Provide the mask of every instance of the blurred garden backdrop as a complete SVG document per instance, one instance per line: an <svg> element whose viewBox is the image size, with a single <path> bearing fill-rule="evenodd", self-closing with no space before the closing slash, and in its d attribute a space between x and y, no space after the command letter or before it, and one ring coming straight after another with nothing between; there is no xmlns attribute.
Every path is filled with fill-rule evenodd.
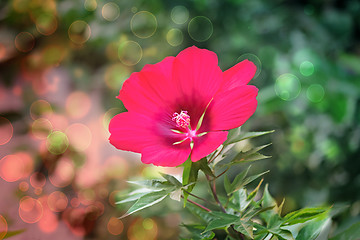
<svg viewBox="0 0 360 240"><path fill-rule="evenodd" d="M220 67L224 70L244 59L253 60L258 69L252 84L259 88L259 103L256 113L241 129L251 131L276 130L272 135L258 141L274 143L261 152L273 157L254 164L252 171L272 170L263 180L270 185L270 191L280 203L285 196L284 212L288 212L305 206L332 205L345 205L349 207L333 220L333 226L344 229L360 218L360 1L354 0L218 0L152 0L108 0L11 0L0 2L0 239L18 230L24 231L11 239L132 239L177 239L182 230L178 227L184 218L182 205L170 200L133 216L118 220L128 208L114 204L129 187L126 181L141 176L147 178L159 177L158 171L181 175L181 168L166 169L142 165L138 155L117 150L108 143L108 124L111 117L125 110L121 102L115 99L123 83L132 72L139 71L146 64L153 64L168 56L174 56L186 47L195 45L218 53Z"/></svg>

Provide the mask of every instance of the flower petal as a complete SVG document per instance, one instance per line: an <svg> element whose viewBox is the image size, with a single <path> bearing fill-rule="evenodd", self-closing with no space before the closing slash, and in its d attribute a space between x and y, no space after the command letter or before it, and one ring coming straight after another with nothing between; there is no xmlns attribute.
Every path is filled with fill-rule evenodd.
<svg viewBox="0 0 360 240"><path fill-rule="evenodd" d="M194 46L186 49L179 53L176 57L174 64L173 78L179 87L179 89L182 93L182 96L188 97L189 96L195 96L198 100L207 102L208 103L219 89L220 85L222 81L222 72L218 65L218 61L217 56L215 53L205 49L200 49Z"/></svg>
<svg viewBox="0 0 360 240"><path fill-rule="evenodd" d="M228 132L223 131L220 131L216 132L209 132L201 137L197 137L193 139L194 143L194 146L191 153L191 159L194 163L195 162L206 156L216 150L227 138Z"/></svg>
<svg viewBox="0 0 360 240"><path fill-rule="evenodd" d="M173 167L178 166L185 162L188 158L190 154L191 150L190 145L190 140L189 139L179 144L174 145L158 144L154 145L144 148L142 152L141 161L146 164L153 164L157 166L169 167Z"/></svg>
<svg viewBox="0 0 360 240"><path fill-rule="evenodd" d="M210 124L210 128L212 131L221 130L227 130L235 128L240 126L245 123L255 111L257 106L257 102L256 97L258 93L258 89L254 86L248 85L243 86L234 88L228 91L222 92L216 95L214 99L210 105L207 112L208 116L207 117L211 120Z"/></svg>
<svg viewBox="0 0 360 240"><path fill-rule="evenodd" d="M194 46L186 49L179 53L176 57L173 68L173 80L177 86L181 96L177 99L175 109L177 110L184 110L188 111L191 118L191 127L195 128L201 116L209 103L219 89L222 81L222 72L218 65L218 60L215 53L205 49L200 49Z"/></svg>
<svg viewBox="0 0 360 240"><path fill-rule="evenodd" d="M223 84L221 88L223 92L224 91L229 90L233 88L248 84L249 82L254 76L256 72L256 65L247 59L240 62L223 73Z"/></svg>
<svg viewBox="0 0 360 240"><path fill-rule="evenodd" d="M111 134L109 140L112 145L119 149L123 150L136 152L140 153L143 148L153 144L158 138L152 129L152 124L151 124L153 120L141 114L136 113L132 112L126 112L117 115L112 119L109 125L109 131Z"/></svg>
<svg viewBox="0 0 360 240"><path fill-rule="evenodd" d="M174 57L167 57L162 61L153 65L146 65L141 72L134 73L125 81L118 97L124 104L128 111L135 111L142 114L151 115L157 114L160 110L158 109L167 109L168 111L172 111L169 107L176 99L179 93L172 80L172 73Z"/></svg>

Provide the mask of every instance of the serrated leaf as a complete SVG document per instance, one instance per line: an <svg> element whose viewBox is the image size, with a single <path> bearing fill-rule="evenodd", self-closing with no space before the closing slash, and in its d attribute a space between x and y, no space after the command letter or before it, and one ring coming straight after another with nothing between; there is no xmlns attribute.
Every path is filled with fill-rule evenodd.
<svg viewBox="0 0 360 240"><path fill-rule="evenodd" d="M252 162L268 158L272 157L270 156L266 156L257 152L272 144L268 144L257 147L256 147L245 152L240 152L237 154L235 156L228 164L225 164L225 166L231 166L235 164Z"/></svg>
<svg viewBox="0 0 360 240"><path fill-rule="evenodd" d="M238 220L239 220L239 216L232 215L220 212L211 212L213 213L209 213L215 217L216 218L209 222L209 223L204 231L205 232L216 229L223 228L227 227L233 224Z"/></svg>
<svg viewBox="0 0 360 240"><path fill-rule="evenodd" d="M234 192L237 190L235 189L239 189L243 186L243 182L245 178L248 173L248 172L251 167L251 164L247 169L243 171L235 177L236 178L232 181L231 185L231 189L229 193L227 194L229 195Z"/></svg>
<svg viewBox="0 0 360 240"><path fill-rule="evenodd" d="M330 209L327 208L304 208L306 209L301 209L290 213L288 214L283 218L284 224L292 225L293 224L302 223L310 220L317 217L321 214Z"/></svg>
<svg viewBox="0 0 360 240"><path fill-rule="evenodd" d="M332 240L358 240L360 235L360 222L357 222L348 228L344 231L329 239Z"/></svg>
<svg viewBox="0 0 360 240"><path fill-rule="evenodd" d="M136 212L146 208L152 206L157 203L158 203L164 199L169 193L169 192L165 190L161 190L163 191L152 192L145 195L139 198L130 208L124 215L119 218L123 218Z"/></svg>
<svg viewBox="0 0 360 240"><path fill-rule="evenodd" d="M204 222L207 223L216 218L209 212L203 209L198 207L191 204L188 204L186 207L190 212L191 213L196 216Z"/></svg>
<svg viewBox="0 0 360 240"><path fill-rule="evenodd" d="M1 239L6 239L20 234L26 231L26 229L20 229L22 230L8 231L7 230L6 235ZM3 233L4 235L4 232L0 232L0 237Z"/></svg>
<svg viewBox="0 0 360 240"><path fill-rule="evenodd" d="M235 192L234 195L234 199L236 203L238 203L240 211L242 212L248 207L251 202L247 200L247 190L243 188L242 188Z"/></svg>
<svg viewBox="0 0 360 240"><path fill-rule="evenodd" d="M234 192L245 186L250 183L259 178L270 171L269 170L264 172L263 172L259 174L251 176L247 178L243 179L243 181L238 183L238 186L232 191Z"/></svg>
<svg viewBox="0 0 360 240"><path fill-rule="evenodd" d="M224 143L229 144L230 144L234 143L248 139L249 139L265 135L271 133L272 133L276 130L270 130L272 131L255 132L249 132L241 133L236 137L227 142Z"/></svg>
<svg viewBox="0 0 360 240"><path fill-rule="evenodd" d="M240 232L246 236L252 239L254 238L253 233L253 226L251 221L247 221L241 220L235 223L235 230L239 231Z"/></svg>
<svg viewBox="0 0 360 240"><path fill-rule="evenodd" d="M186 225L184 224L180 226L182 226L186 228L191 234L191 240L210 240L214 238L215 237L215 233L211 231L210 231L203 233L205 226L199 225Z"/></svg>
<svg viewBox="0 0 360 240"><path fill-rule="evenodd" d="M248 201L253 199L256 195L263 181L263 180L262 178L258 185L247 197L247 199Z"/></svg>

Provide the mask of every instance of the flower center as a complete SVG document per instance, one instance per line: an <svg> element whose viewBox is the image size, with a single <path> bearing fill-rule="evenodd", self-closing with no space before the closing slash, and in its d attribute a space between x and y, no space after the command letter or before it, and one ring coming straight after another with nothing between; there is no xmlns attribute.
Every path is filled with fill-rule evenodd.
<svg viewBox="0 0 360 240"><path fill-rule="evenodd" d="M190 124L190 116L189 116L187 111L181 111L180 114L176 112L173 115L172 121L175 121L178 127L183 128L187 128Z"/></svg>

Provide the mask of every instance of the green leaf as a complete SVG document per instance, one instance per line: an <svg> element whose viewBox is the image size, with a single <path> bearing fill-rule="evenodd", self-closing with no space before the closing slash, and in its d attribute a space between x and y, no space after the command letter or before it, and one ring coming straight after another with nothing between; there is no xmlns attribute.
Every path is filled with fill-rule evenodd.
<svg viewBox="0 0 360 240"><path fill-rule="evenodd" d="M22 230L8 231L7 231L5 236L1 239L6 239L20 234L26 231L26 229L20 229ZM0 232L0 237L3 233L5 232Z"/></svg>
<svg viewBox="0 0 360 240"><path fill-rule="evenodd" d="M234 143L248 139L249 139L265 135L274 132L274 130L270 130L272 131L255 132L249 132L241 133L237 136L233 138L228 141L227 141L223 144L230 144Z"/></svg>
<svg viewBox="0 0 360 240"><path fill-rule="evenodd" d="M251 164L247 169L243 171L235 177L235 178L231 184L231 189L229 193L227 194L229 195L234 192L238 190L235 189L240 189L243 185L244 178L245 178L248 173L249 170L251 166Z"/></svg>
<svg viewBox="0 0 360 240"><path fill-rule="evenodd" d="M239 220L239 216L232 215L220 212L211 212L210 214L214 216L216 218L209 222L209 223L204 231L205 232L215 229L218 229L227 227L233 224L238 220Z"/></svg>
<svg viewBox="0 0 360 240"><path fill-rule="evenodd" d="M215 177L215 176L213 172L209 166L206 158L204 158L195 163L198 164L199 164L199 168L207 175L210 176Z"/></svg>
<svg viewBox="0 0 360 240"><path fill-rule="evenodd" d="M240 232L246 236L252 239L254 238L253 233L253 226L251 221L245 220L247 221L241 220L235 223L235 230L236 230Z"/></svg>
<svg viewBox="0 0 360 240"><path fill-rule="evenodd" d="M139 198L130 208L124 215L119 218L123 218L136 212L146 208L152 206L157 203L158 203L164 199L169 193L169 192L165 190L160 190L162 191L152 192L147 194Z"/></svg>
<svg viewBox="0 0 360 240"><path fill-rule="evenodd" d="M317 217L321 214L329 210L328 208L304 208L306 209L301 209L290 213L288 214L283 218L284 224L292 225L293 224L302 223L310 220Z"/></svg>
<svg viewBox="0 0 360 240"><path fill-rule="evenodd" d="M211 231L206 231L208 232L203 233L205 229L205 226L199 225L186 225L184 224L180 226L182 226L186 228L191 234L191 240L210 240L214 238L215 237L215 233Z"/></svg>
<svg viewBox="0 0 360 240"><path fill-rule="evenodd" d="M277 214L277 204L275 200L271 195L269 192L268 188L268 184L266 184L264 190L262 199L261 200L263 209L264 208L273 207L273 209L265 212L263 213L262 214L264 220L269 219L272 215Z"/></svg>
<svg viewBox="0 0 360 240"><path fill-rule="evenodd" d="M142 189L138 189L120 197L121 200L116 202L116 204L122 204L127 202L131 202L136 200L145 195L151 192L156 192L156 189L155 191L151 189L145 188L140 188ZM157 190L160 191L162 190Z"/></svg>
<svg viewBox="0 0 360 240"><path fill-rule="evenodd" d="M242 212L248 207L251 202L247 200L247 190L243 188L240 188L234 195L234 199L236 203L238 203L241 212Z"/></svg>
<svg viewBox="0 0 360 240"><path fill-rule="evenodd" d="M296 240L314 240L320 235L328 235L328 231L330 230L331 219L327 218L324 214L325 217L319 218L314 219L306 223L304 227L301 229L296 237Z"/></svg>
<svg viewBox="0 0 360 240"><path fill-rule="evenodd" d="M235 164L252 162L268 158L270 158L270 156L266 156L258 152L259 151L272 144L267 144L257 147L256 147L245 152L240 152L227 164L224 165L226 166L230 166Z"/></svg>
<svg viewBox="0 0 360 240"><path fill-rule="evenodd" d="M224 180L224 187L227 194L229 194L231 191L231 184L229 179L227 175L225 173Z"/></svg>
<svg viewBox="0 0 360 240"><path fill-rule="evenodd" d="M127 181L128 183L135 184L139 186L145 187L150 189L161 190L166 189L173 188L173 184L170 183L170 182L157 179L152 179L154 180L149 180L131 181Z"/></svg>
<svg viewBox="0 0 360 240"><path fill-rule="evenodd" d="M182 185L174 176L163 173L160 173L160 175L164 178L170 183L178 188L181 188L182 186Z"/></svg>
<svg viewBox="0 0 360 240"><path fill-rule="evenodd" d="M205 223L207 223L211 221L216 218L211 214L211 213L199 207L195 206L191 204L187 204L189 205L186 205L186 210L187 208L190 212L191 213L199 218Z"/></svg>
<svg viewBox="0 0 360 240"><path fill-rule="evenodd" d="M357 222L350 227L344 231L329 239L332 240L358 240L360 235L360 222Z"/></svg>
<svg viewBox="0 0 360 240"><path fill-rule="evenodd" d="M263 172L259 174L251 176L247 178L243 179L243 181L236 184L239 186L233 186L235 187L236 187L233 191L234 192L238 190L246 185L250 183L267 173L271 171L268 171L270 170Z"/></svg>

